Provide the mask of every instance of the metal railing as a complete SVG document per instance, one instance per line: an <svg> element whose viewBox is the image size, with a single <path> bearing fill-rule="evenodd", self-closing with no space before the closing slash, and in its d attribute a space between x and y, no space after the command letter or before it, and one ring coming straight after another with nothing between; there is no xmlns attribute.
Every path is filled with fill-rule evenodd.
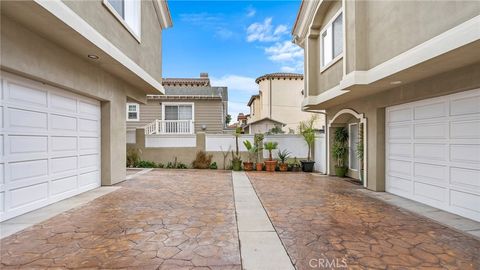
<svg viewBox="0 0 480 270"><path fill-rule="evenodd" d="M194 134L194 120L156 120L151 123L145 126L145 135L160 134Z"/></svg>

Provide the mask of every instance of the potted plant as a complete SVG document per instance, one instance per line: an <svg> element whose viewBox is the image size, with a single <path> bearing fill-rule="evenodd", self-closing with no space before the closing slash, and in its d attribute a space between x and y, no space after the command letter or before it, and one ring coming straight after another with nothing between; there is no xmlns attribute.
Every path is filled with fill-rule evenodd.
<svg viewBox="0 0 480 270"><path fill-rule="evenodd" d="M263 162L261 162L262 159L261 154L263 154L262 142L264 138L264 135L262 134L255 134L254 137L254 145L256 149L256 171L262 171L263 169Z"/></svg>
<svg viewBox="0 0 480 270"><path fill-rule="evenodd" d="M264 148L269 151L269 159L265 161L266 171L270 172L274 172L276 167L277 161L278 160L273 160L272 155L272 151L276 149L277 149L278 143L276 142L271 142L273 141L264 143Z"/></svg>
<svg viewBox="0 0 480 270"><path fill-rule="evenodd" d="M348 130L344 127L335 129L334 138L332 149L333 156L336 161L335 170L336 175L340 177L345 177L346 173L347 173L348 167L345 165L348 153Z"/></svg>
<svg viewBox="0 0 480 270"><path fill-rule="evenodd" d="M297 157L295 157L293 162L289 165L291 165L291 168L292 172L297 172L301 171L301 166L297 159Z"/></svg>
<svg viewBox="0 0 480 270"><path fill-rule="evenodd" d="M359 161L359 178L361 183L363 184L364 180L364 166L363 168L364 162L364 151L363 132L363 124L361 124L360 123L358 133L359 131L359 140L356 145L356 150L357 150L356 154Z"/></svg>
<svg viewBox="0 0 480 270"><path fill-rule="evenodd" d="M243 162L245 172L246 171L252 171L253 169L253 160L255 157L257 153L257 149L256 146L252 145L250 141L247 140L243 142L243 143L248 152L248 162Z"/></svg>
<svg viewBox="0 0 480 270"><path fill-rule="evenodd" d="M288 170L288 164L286 163L285 162L288 157L289 157L290 153L285 149L283 150L279 150L278 155L277 153L279 160L280 158L279 170L282 172L284 172Z"/></svg>
<svg viewBox="0 0 480 270"><path fill-rule="evenodd" d="M242 160L241 159L239 153L238 139L241 133L241 128L236 128L236 130L234 134L235 138L236 145L235 154L234 154L233 150L231 151L232 155L232 169L235 171L240 171L241 169Z"/></svg>
<svg viewBox="0 0 480 270"><path fill-rule="evenodd" d="M302 136L307 144L308 148L308 153L307 160L302 160L301 162L302 166L302 170L305 172L311 172L313 171L315 160L314 162L311 158L311 154L313 146L315 139L315 132L314 125L317 119L317 115L312 115L312 116L309 120L300 122L299 127L299 132Z"/></svg>

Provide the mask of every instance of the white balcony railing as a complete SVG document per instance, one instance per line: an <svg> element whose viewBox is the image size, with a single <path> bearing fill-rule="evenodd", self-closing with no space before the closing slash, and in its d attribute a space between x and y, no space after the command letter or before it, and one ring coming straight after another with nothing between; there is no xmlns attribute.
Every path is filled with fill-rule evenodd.
<svg viewBox="0 0 480 270"><path fill-rule="evenodd" d="M145 135L160 134L194 134L194 122L191 120L156 120L146 126L145 127Z"/></svg>

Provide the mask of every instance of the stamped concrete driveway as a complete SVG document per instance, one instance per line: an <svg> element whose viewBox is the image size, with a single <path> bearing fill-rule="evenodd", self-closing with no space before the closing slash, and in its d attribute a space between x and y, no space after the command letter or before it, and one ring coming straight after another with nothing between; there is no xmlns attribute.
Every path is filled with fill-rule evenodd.
<svg viewBox="0 0 480 270"><path fill-rule="evenodd" d="M258 195L296 268L301 269L349 268L364 269L480 269L480 241L419 216L365 195L357 190L358 186L338 179L327 177L315 177L309 174L270 174L253 172L248 175Z"/></svg>
<svg viewBox="0 0 480 270"><path fill-rule="evenodd" d="M231 179L231 173L218 171L163 170L153 171L121 184L122 188L95 200L79 208L73 209L28 229L0 240L1 269L13 268L38 269L51 267L64 268L123 268L154 269L240 269L241 265Z"/></svg>

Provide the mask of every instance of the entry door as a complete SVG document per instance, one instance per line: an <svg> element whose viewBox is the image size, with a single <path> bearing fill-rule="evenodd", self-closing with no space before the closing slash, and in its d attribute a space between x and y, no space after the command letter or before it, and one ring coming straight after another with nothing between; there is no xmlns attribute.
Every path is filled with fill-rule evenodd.
<svg viewBox="0 0 480 270"><path fill-rule="evenodd" d="M480 222L480 89L455 94L386 108L386 191L395 194L476 220Z"/></svg>
<svg viewBox="0 0 480 270"><path fill-rule="evenodd" d="M1 128L0 139L0 220L5 220L60 200L100 186L100 105L99 101L17 76L2 72L0 98L0 124Z"/></svg>

